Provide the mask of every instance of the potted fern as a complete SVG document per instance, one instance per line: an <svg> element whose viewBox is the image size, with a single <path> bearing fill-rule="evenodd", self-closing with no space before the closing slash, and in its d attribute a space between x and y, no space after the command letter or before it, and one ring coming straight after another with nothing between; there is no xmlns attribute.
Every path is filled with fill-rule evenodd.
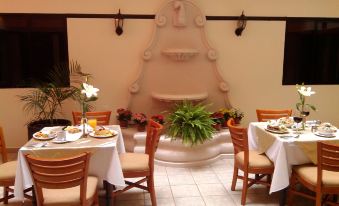
<svg viewBox="0 0 339 206"><path fill-rule="evenodd" d="M24 104L23 108L25 112L29 113L33 115L32 119L29 121L27 126L28 130L28 139L30 139L34 133L40 130L44 127L48 126L71 125L71 121L64 119L58 119L57 117L61 112L63 102L68 99L72 99L77 100L80 94L80 89L74 86L69 86L65 87L64 85L70 85L69 78L65 78L71 75L78 76L82 76L86 75L81 72L81 68L79 64L72 62L68 65L62 65L62 64L55 66L53 71L48 75L48 79L50 83L41 83L39 87L31 90L25 95L20 95L19 98ZM77 83L76 79L73 83Z"/></svg>
<svg viewBox="0 0 339 206"><path fill-rule="evenodd" d="M168 115L166 122L167 129L165 134L173 140L177 139L181 139L183 144L192 146L194 145L201 144L207 140L212 139L212 135L215 129L212 126L214 123L210 117L211 113L206 110L204 106L200 104L194 105L191 102L185 101L184 102L176 105L174 112Z"/></svg>

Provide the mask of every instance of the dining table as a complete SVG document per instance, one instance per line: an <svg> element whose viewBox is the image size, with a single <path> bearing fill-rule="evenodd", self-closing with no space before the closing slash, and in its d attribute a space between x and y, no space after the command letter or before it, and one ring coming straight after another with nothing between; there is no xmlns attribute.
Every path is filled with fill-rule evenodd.
<svg viewBox="0 0 339 206"><path fill-rule="evenodd" d="M274 132L267 130L267 122L253 122L249 124L248 134L249 148L251 150L256 150L267 155L269 159L273 162L275 167L270 188L270 193L275 192L288 187L291 170L293 165L299 165L308 163L312 163L316 164L317 158L317 154L316 141L330 141L334 143L339 143L339 134L338 130L332 137L322 137L311 131L311 127L308 127L303 131L296 132L289 128L286 132Z"/></svg>
<svg viewBox="0 0 339 206"><path fill-rule="evenodd" d="M108 125L103 128L113 131L114 136L103 137L99 136L91 135L82 136L82 133L77 134L80 136L74 135L70 135L70 138L63 142L59 142L54 139L39 140L38 138L33 138L18 150L18 162L16 170L16 175L15 179L14 192L15 197L24 202L24 189L31 187L33 183L31 175L25 157L26 154L31 154L37 157L50 158L63 158L76 155L85 152L90 152L91 155L88 174L97 177L99 180L99 187L103 186L104 182L107 182L119 188L125 187L125 183L119 157L119 153L125 153L125 149L124 142L120 126L118 125ZM62 128L53 127L44 129L60 130Z"/></svg>
<svg viewBox="0 0 339 206"><path fill-rule="evenodd" d="M311 127L307 127L302 131L295 131L290 128L283 132L275 132L267 129L268 122L250 122L248 129L248 142L250 150L256 150L267 155L267 156L274 164L274 174L273 172L269 193L280 191L284 191L286 196L286 189L289 185L290 177L293 165L298 165L310 163L317 164L317 141L327 141L335 144L339 144L339 131L330 136L326 137L318 136L316 132L311 132Z"/></svg>

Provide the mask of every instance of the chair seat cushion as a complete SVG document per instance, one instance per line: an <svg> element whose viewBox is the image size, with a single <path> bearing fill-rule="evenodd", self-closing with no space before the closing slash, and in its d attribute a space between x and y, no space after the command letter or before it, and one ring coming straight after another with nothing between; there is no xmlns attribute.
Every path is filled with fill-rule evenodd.
<svg viewBox="0 0 339 206"><path fill-rule="evenodd" d="M132 171L148 171L149 169L149 158L148 154L138 153L124 153L119 155L121 165L123 172Z"/></svg>
<svg viewBox="0 0 339 206"><path fill-rule="evenodd" d="M249 167L256 168L262 168L273 167L273 164L268 158L265 154L260 154L259 152L250 150L249 153ZM242 165L244 165L244 153L243 151L238 153L235 156L235 160Z"/></svg>
<svg viewBox="0 0 339 206"><path fill-rule="evenodd" d="M6 162L0 165L0 180L13 180L14 182L16 171L17 161L8 161L10 162Z"/></svg>
<svg viewBox="0 0 339 206"><path fill-rule="evenodd" d="M306 181L311 184L315 186L316 186L317 182L317 166L315 165L299 165L301 166L297 166L293 167L294 171L301 177ZM322 179L323 183L325 187L338 187L339 185L339 172L335 172L331 171L323 170Z"/></svg>
<svg viewBox="0 0 339 206"><path fill-rule="evenodd" d="M78 187L74 187L65 189L43 189L44 201L44 205L53 206L63 206L80 205L80 186L76 186ZM96 193L97 189L98 180L97 177L88 176L87 181L87 185L86 200L93 198Z"/></svg>

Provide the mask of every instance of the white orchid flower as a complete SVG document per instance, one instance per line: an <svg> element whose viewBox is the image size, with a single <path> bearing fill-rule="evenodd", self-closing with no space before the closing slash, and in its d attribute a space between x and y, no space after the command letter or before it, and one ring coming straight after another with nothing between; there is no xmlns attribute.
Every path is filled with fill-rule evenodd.
<svg viewBox="0 0 339 206"><path fill-rule="evenodd" d="M313 91L312 92L311 87L307 87L307 88L303 86L301 86L299 90L298 88L298 91L301 95L306 96L312 96L310 95L315 94L315 91Z"/></svg>
<svg viewBox="0 0 339 206"><path fill-rule="evenodd" d="M100 90L98 88L94 88L93 86L86 83L83 83L83 88L85 89L81 90L81 93L85 94L87 98L95 97L97 96L97 92Z"/></svg>

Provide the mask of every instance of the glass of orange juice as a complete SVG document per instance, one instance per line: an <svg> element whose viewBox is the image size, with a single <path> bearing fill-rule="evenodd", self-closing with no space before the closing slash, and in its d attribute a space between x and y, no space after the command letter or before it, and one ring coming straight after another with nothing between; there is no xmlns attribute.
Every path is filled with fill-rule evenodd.
<svg viewBox="0 0 339 206"><path fill-rule="evenodd" d="M96 128L97 124L97 120L95 119L88 119L88 123L94 130Z"/></svg>

